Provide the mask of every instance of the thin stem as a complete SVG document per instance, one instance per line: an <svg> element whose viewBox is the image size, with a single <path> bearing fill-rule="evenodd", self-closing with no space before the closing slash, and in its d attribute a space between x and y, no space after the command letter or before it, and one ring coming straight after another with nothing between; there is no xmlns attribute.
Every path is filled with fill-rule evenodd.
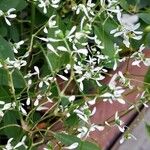
<svg viewBox="0 0 150 150"><path fill-rule="evenodd" d="M50 71L53 77L55 78L55 76L52 65L45 51L41 45L40 46L41 51L42 49L43 54L46 59L46 61L48 65ZM61 92L59 86L56 79L55 81L54 79L54 81L56 85L57 90L59 94L59 96Z"/></svg>
<svg viewBox="0 0 150 150"><path fill-rule="evenodd" d="M15 124L10 124L5 126L4 126L0 128L0 131L6 128L13 127L23 128L19 125Z"/></svg>
<svg viewBox="0 0 150 150"><path fill-rule="evenodd" d="M34 31L35 18L35 6L34 1L32 1L31 6L31 37L32 39L33 29Z"/></svg>

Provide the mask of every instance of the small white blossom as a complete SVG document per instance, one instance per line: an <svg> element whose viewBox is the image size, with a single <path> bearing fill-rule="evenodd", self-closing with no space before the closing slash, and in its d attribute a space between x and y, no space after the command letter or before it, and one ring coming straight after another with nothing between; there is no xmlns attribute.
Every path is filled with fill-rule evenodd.
<svg viewBox="0 0 150 150"><path fill-rule="evenodd" d="M58 46L57 49L61 51L66 51L64 52L68 51L66 47L62 46Z"/></svg>
<svg viewBox="0 0 150 150"><path fill-rule="evenodd" d="M10 143L13 141L13 138L11 138L8 140L6 145L4 149L3 147L3 150L14 150L22 146L24 146L27 150L28 146L25 144L26 136L24 136L20 142L14 146Z"/></svg>
<svg viewBox="0 0 150 150"><path fill-rule="evenodd" d="M67 81L68 81L68 78L62 75L58 74L57 74L62 80Z"/></svg>
<svg viewBox="0 0 150 150"><path fill-rule="evenodd" d="M18 53L18 51L20 48L20 46L24 44L24 43L23 39L22 41L20 41L16 43L13 44L13 49L14 53Z"/></svg>
<svg viewBox="0 0 150 150"><path fill-rule="evenodd" d="M50 4L49 0L39 0L40 4L39 2L38 7L43 8L43 11L45 15L47 12L47 6L48 8Z"/></svg>
<svg viewBox="0 0 150 150"><path fill-rule="evenodd" d="M10 58L8 58L7 57L6 62L8 68L13 68L11 69L16 68L20 70L22 68L20 67L26 66L27 62L24 60L20 60L15 58L15 60L10 60Z"/></svg>
<svg viewBox="0 0 150 150"><path fill-rule="evenodd" d="M87 103L90 105L94 105L96 102L97 97L93 98L95 99L90 100L89 99Z"/></svg>
<svg viewBox="0 0 150 150"><path fill-rule="evenodd" d="M29 106L31 102L31 99L28 97L26 101L26 105Z"/></svg>
<svg viewBox="0 0 150 150"><path fill-rule="evenodd" d="M123 94L125 90L120 86L115 85L117 84L116 81L115 81L118 76L119 75L115 74L114 75L110 81L108 85L109 85L110 91L111 92L107 92L101 95L101 97L103 97L105 102L106 101L108 100L111 104L114 99L115 102L115 100L122 104L125 104L125 102L122 96L122 94Z"/></svg>
<svg viewBox="0 0 150 150"><path fill-rule="evenodd" d="M72 144L70 146L64 147L64 149L73 150L71 149L76 149L77 148L79 144L76 142Z"/></svg>
<svg viewBox="0 0 150 150"><path fill-rule="evenodd" d="M78 138L82 138L86 136L87 137L89 135L88 130L88 128L83 126L84 127L79 128L78 131L79 132L77 136Z"/></svg>
<svg viewBox="0 0 150 150"><path fill-rule="evenodd" d="M87 123L88 123L88 119L89 119L86 114L84 114L81 110L78 109L74 110L74 111L80 119Z"/></svg>
<svg viewBox="0 0 150 150"><path fill-rule="evenodd" d="M115 124L121 132L124 132L125 131L125 127L123 126L122 128L123 123L122 119L121 121L118 115L118 112L116 112L115 115Z"/></svg>
<svg viewBox="0 0 150 150"><path fill-rule="evenodd" d="M95 129L100 130L98 131L103 131L104 130L104 126L100 126L93 124L91 124L89 128L84 126L80 128L78 128L78 132L79 132L77 136L78 138L82 138L86 139L89 135L89 133L95 131Z"/></svg>
<svg viewBox="0 0 150 150"><path fill-rule="evenodd" d="M13 138L10 138L7 142L6 146L4 146L6 147L2 149L4 150L13 150L13 146L11 144L11 140L12 142Z"/></svg>
<svg viewBox="0 0 150 150"><path fill-rule="evenodd" d="M57 16L55 15L53 15L49 18L48 23L48 27L51 28L57 28L58 26L56 24L56 20L53 19Z"/></svg>
<svg viewBox="0 0 150 150"><path fill-rule="evenodd" d="M10 19L16 18L16 14L11 13L17 10L15 8L11 8L6 12L2 12L4 11L0 10L0 17L3 16L5 20L5 21L7 24L7 25L11 26L11 24L9 20Z"/></svg>
<svg viewBox="0 0 150 150"><path fill-rule="evenodd" d="M39 84L39 88L42 88L44 84L48 86L47 87L51 84L48 82L53 81L53 77L51 77L47 76L41 79L40 77L41 80Z"/></svg>
<svg viewBox="0 0 150 150"><path fill-rule="evenodd" d="M138 19L137 15L132 15L124 14L122 15L120 11L117 14L117 18L120 24L121 25L117 27L119 28L114 29L109 33L114 34L114 37L117 37L123 35L124 41L123 39L123 43L127 46L125 47L129 47L130 45L129 38L132 38L136 40L139 40L143 37L141 36L142 32L140 31L136 31L140 26L140 24L139 23L135 24L136 23Z"/></svg>
<svg viewBox="0 0 150 150"><path fill-rule="evenodd" d="M130 133L126 133L120 140L120 144L121 144L126 140L132 139L132 137L135 141L136 139L136 137Z"/></svg>
<svg viewBox="0 0 150 150"><path fill-rule="evenodd" d="M135 65L139 67L142 67L140 65L142 64L139 64L143 62L145 66L150 66L150 58L145 58L145 56L143 52L144 48L145 50L144 44L142 44L139 49L139 50L135 52L131 55L131 59L132 57L134 59L132 63L133 66L135 66Z"/></svg>
<svg viewBox="0 0 150 150"><path fill-rule="evenodd" d="M72 102L75 100L75 95L73 95L69 97L69 101Z"/></svg>
<svg viewBox="0 0 150 150"><path fill-rule="evenodd" d="M54 47L49 43L47 44L47 48L57 55L59 56Z"/></svg>
<svg viewBox="0 0 150 150"><path fill-rule="evenodd" d="M34 106L38 106L39 104L39 100L43 97L40 95L41 94L37 95L37 97L35 101L34 102Z"/></svg>

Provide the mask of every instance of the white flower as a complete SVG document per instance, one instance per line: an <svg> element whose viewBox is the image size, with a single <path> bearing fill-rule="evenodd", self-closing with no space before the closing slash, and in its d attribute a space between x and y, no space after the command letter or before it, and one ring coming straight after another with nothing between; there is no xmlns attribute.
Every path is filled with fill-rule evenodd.
<svg viewBox="0 0 150 150"><path fill-rule="evenodd" d="M26 105L29 106L31 102L31 99L28 97L26 101Z"/></svg>
<svg viewBox="0 0 150 150"><path fill-rule="evenodd" d="M116 81L115 81L118 76L119 75L115 74L114 75L111 79L108 85L110 89L110 92L107 92L101 95L101 97L103 97L105 102L106 101L108 100L111 104L113 100L115 101L116 99L119 103L124 104L125 104L125 102L122 96L122 94L123 94L125 90L120 86L115 85L117 84Z"/></svg>
<svg viewBox="0 0 150 150"><path fill-rule="evenodd" d="M50 4L49 0L39 0L40 4L38 4L38 7L43 8L43 11L46 15L47 11L47 6L48 8Z"/></svg>
<svg viewBox="0 0 150 150"><path fill-rule="evenodd" d="M62 75L58 74L57 74L62 80L67 81L68 81L68 78Z"/></svg>
<svg viewBox="0 0 150 150"><path fill-rule="evenodd" d="M34 69L37 75L39 75L40 72L38 67L36 66L34 66Z"/></svg>
<svg viewBox="0 0 150 150"><path fill-rule="evenodd" d="M114 34L114 37L117 37L123 35L124 41L123 39L123 43L127 46L125 47L129 47L130 45L129 38L134 38L132 39L138 40L142 38L141 34L143 33L140 31L136 31L140 26L140 24L139 23L135 24L136 23L138 19L137 15L132 15L124 14L122 15L120 11L118 11L117 16L117 18L120 24L121 25L117 27L119 28L114 29L109 33Z"/></svg>
<svg viewBox="0 0 150 150"><path fill-rule="evenodd" d="M72 102L75 100L75 95L73 95L69 97L69 101Z"/></svg>
<svg viewBox="0 0 150 150"><path fill-rule="evenodd" d="M145 66L150 66L150 58L145 58L145 60L143 62Z"/></svg>
<svg viewBox="0 0 150 150"><path fill-rule="evenodd" d="M78 131L79 132L77 136L78 138L82 138L86 136L87 137L89 135L88 128L83 126L84 127L79 128Z"/></svg>
<svg viewBox="0 0 150 150"><path fill-rule="evenodd" d="M79 82L80 91L83 91L84 88L83 81L85 78L86 77L82 77L78 79L77 82Z"/></svg>
<svg viewBox="0 0 150 150"><path fill-rule="evenodd" d="M135 141L136 139L136 137L130 133L126 133L120 140L120 144L121 144L126 140L133 138Z"/></svg>
<svg viewBox="0 0 150 150"><path fill-rule="evenodd" d="M39 88L42 88L44 84L47 85L47 89L50 84L49 81L52 81L53 77L51 77L47 76L41 79L40 77L41 80L39 84Z"/></svg>
<svg viewBox="0 0 150 150"><path fill-rule="evenodd" d="M53 15L49 18L48 23L48 27L51 28L57 28L56 24L56 20L53 19L57 16L55 15Z"/></svg>
<svg viewBox="0 0 150 150"><path fill-rule="evenodd" d="M90 100L89 99L87 103L90 105L94 105L96 102L97 97L93 98L95 99Z"/></svg>
<svg viewBox="0 0 150 150"><path fill-rule="evenodd" d="M25 144L26 136L24 136L20 142L14 146L11 144L11 143L13 139L14 138L11 138L8 140L6 145L4 149L3 147L3 150L13 150L19 148L20 146L24 146L27 150L28 146Z"/></svg>
<svg viewBox="0 0 150 150"><path fill-rule="evenodd" d="M39 104L39 100L43 97L40 95L41 94L37 95L37 97L35 101L34 102L34 106L38 106Z"/></svg>
<svg viewBox="0 0 150 150"><path fill-rule="evenodd" d="M19 110L21 111L23 115L27 115L27 112L26 111L21 105L24 105L22 104L19 106Z"/></svg>
<svg viewBox="0 0 150 150"><path fill-rule="evenodd" d="M88 128L84 126L80 128L78 128L78 132L79 132L77 136L79 138L85 138L86 139L89 135L89 133L95 131L95 129L100 130L98 131L103 131L104 130L104 126L100 126L93 124L89 125L89 128Z"/></svg>
<svg viewBox="0 0 150 150"><path fill-rule="evenodd" d="M70 68L71 70L71 65L69 64L67 64L64 71L66 74L69 73Z"/></svg>
<svg viewBox="0 0 150 150"><path fill-rule="evenodd" d="M6 62L8 68L13 68L11 69L16 68L20 70L22 68L20 67L26 66L27 62L24 60L20 60L15 58L15 60L10 60L10 58L8 58L7 57Z"/></svg>
<svg viewBox="0 0 150 150"><path fill-rule="evenodd" d="M121 71L119 71L118 74L119 78L120 76L119 82L120 82L125 86L130 87L128 88L133 89L133 85L132 84L131 86L130 79L125 78L125 77Z"/></svg>
<svg viewBox="0 0 150 150"><path fill-rule="evenodd" d="M14 149L19 148L17 147L24 146L27 150L27 147L25 143L26 137L27 136L23 136L22 140L14 147Z"/></svg>
<svg viewBox="0 0 150 150"><path fill-rule="evenodd" d="M61 51L68 51L66 47L62 46L58 46L57 49Z"/></svg>
<svg viewBox="0 0 150 150"><path fill-rule="evenodd" d="M86 114L84 114L81 110L77 109L74 110L74 111L80 119L87 123L88 123L88 119L89 119Z"/></svg>
<svg viewBox="0 0 150 150"><path fill-rule="evenodd" d="M76 14L79 14L81 11L84 12L85 16L87 17L89 21L92 21L92 16L94 16L95 15L93 10L92 9L95 5L95 3L92 3L92 0L88 0L86 4L87 5L81 4L80 4L75 8L76 10Z"/></svg>
<svg viewBox="0 0 150 150"><path fill-rule="evenodd" d="M21 41L20 41L16 43L13 44L13 49L14 53L18 53L18 49L20 49L20 46L25 43L24 42L23 40Z"/></svg>
<svg viewBox="0 0 150 150"><path fill-rule="evenodd" d="M73 44L73 47L74 51L73 52L75 53L82 54L86 56L87 56L88 52L89 51L85 48L80 48L80 49L75 46L75 44Z"/></svg>
<svg viewBox="0 0 150 150"><path fill-rule="evenodd" d="M0 16L3 16L5 20L5 21L7 24L7 25L11 26L11 24L9 20L7 19L11 19L16 18L16 14L10 14L15 11L17 10L15 8L11 8L6 12L2 12L4 11L0 10Z"/></svg>
<svg viewBox="0 0 150 150"><path fill-rule="evenodd" d="M98 45L95 45L101 49L104 49L104 46L103 46L101 41L98 39L97 35L95 35L94 37L95 43Z"/></svg>
<svg viewBox="0 0 150 150"><path fill-rule="evenodd" d="M124 132L125 131L125 127L123 126L122 128L123 123L122 119L121 121L118 115L118 112L116 112L115 115L115 125L118 127L121 132Z"/></svg>
<svg viewBox="0 0 150 150"><path fill-rule="evenodd" d="M67 35L66 38L68 38L72 37L73 33L75 32L77 27L75 26L73 26Z"/></svg>
<svg viewBox="0 0 150 150"><path fill-rule="evenodd" d="M76 142L72 144L69 146L63 148L65 149L71 150L77 148L79 144Z"/></svg>
<svg viewBox="0 0 150 150"><path fill-rule="evenodd" d="M49 43L47 44L47 48L53 52L58 56L59 56L54 47Z"/></svg>
<svg viewBox="0 0 150 150"><path fill-rule="evenodd" d="M13 150L13 146L11 144L11 140L12 142L13 138L10 138L7 142L6 146L4 146L6 147L2 149L4 150Z"/></svg>
<svg viewBox="0 0 150 150"><path fill-rule="evenodd" d="M60 0L51 0L51 6L55 8L58 8L59 6L59 4Z"/></svg>
<svg viewBox="0 0 150 150"><path fill-rule="evenodd" d="M98 131L103 131L104 130L104 126L100 126L95 124L92 124L89 130L90 131L95 131L96 128Z"/></svg>
<svg viewBox="0 0 150 150"><path fill-rule="evenodd" d="M4 101L0 101L0 105L4 105L6 103Z"/></svg>
<svg viewBox="0 0 150 150"><path fill-rule="evenodd" d="M11 108L12 104L11 103L7 103L3 106L2 110L9 110Z"/></svg>
<svg viewBox="0 0 150 150"><path fill-rule="evenodd" d="M150 58L145 58L145 56L143 52L144 48L145 48L144 45L145 44L142 44L139 49L138 51L134 52L131 56L131 58L135 58L134 59L132 63L133 67L135 65L139 67L141 67L140 64L142 62L143 62L145 66L150 66Z"/></svg>
<svg viewBox="0 0 150 150"><path fill-rule="evenodd" d="M3 111L1 109L0 111L0 117L3 117L4 115Z"/></svg>

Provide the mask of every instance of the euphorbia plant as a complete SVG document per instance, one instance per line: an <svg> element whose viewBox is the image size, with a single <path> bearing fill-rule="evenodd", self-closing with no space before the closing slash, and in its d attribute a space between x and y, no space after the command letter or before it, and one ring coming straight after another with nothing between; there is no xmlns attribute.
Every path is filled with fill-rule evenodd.
<svg viewBox="0 0 150 150"><path fill-rule="evenodd" d="M98 101L105 101L111 103L112 107L115 101L124 105L129 102L123 96L128 87L130 91L136 85L132 84L132 80L128 74L128 68L126 71L118 70L119 63L140 67L143 64L148 67L150 66L150 58L145 57L144 48L148 46L149 34L149 25L150 21L147 17L149 14L149 4L145 1L135 0L131 2L127 0L65 0L17 0L13 1L9 0L0 0L0 17L1 21L0 26L0 116L0 136L5 140L0 140L2 149L6 150L13 149L37 149L41 144L45 144L45 149L79 149L83 150L92 149L100 149L96 142L93 143L88 141L90 133L96 130L102 132L107 125L111 128L116 127L122 132L129 128L122 121L118 111L113 114L114 118L111 123L105 120L104 124L95 124L90 119L97 111L95 106ZM148 108L149 96L149 77L146 75L145 87L141 89L137 89L137 95L142 98L135 103L131 103L129 109L136 109L140 104ZM130 133L125 133L125 137L135 137ZM109 76L111 78L109 82L105 82Z"/></svg>

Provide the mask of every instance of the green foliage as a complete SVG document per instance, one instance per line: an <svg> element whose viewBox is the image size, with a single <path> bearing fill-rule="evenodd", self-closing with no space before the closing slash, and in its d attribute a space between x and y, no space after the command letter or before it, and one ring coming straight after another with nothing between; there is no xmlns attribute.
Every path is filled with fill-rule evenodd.
<svg viewBox="0 0 150 150"><path fill-rule="evenodd" d="M2 143L0 137L0 149L8 149L5 147L12 147L11 149L23 150L27 149L31 150L38 149L43 143L51 149L59 145L61 149L72 144L77 142L79 144L76 150L101 150L100 146L93 142L87 141L87 137L92 140L89 133L93 131L102 130L104 126L97 125L89 119L94 114L96 103L100 99L104 98L110 102L122 100L122 91L130 86L130 79L127 72L122 74L122 76L118 73L116 78L112 78L114 83L113 84L107 84L109 79L114 75L112 69L117 73L117 68L126 58L130 57L135 61L141 61L141 63L150 63L144 57L141 51L136 53L143 42L146 46L150 46L150 21L149 17L150 13L149 9L150 5L149 1L135 0L120 0L116 2L107 1L65 0L60 1L44 0L0 0L0 136L5 137L5 141ZM145 92L146 96L141 100L133 105L148 104L149 100L150 71L149 70L144 79ZM121 123L117 112L116 118L111 121L110 128L117 124L117 128ZM147 130L149 134L149 124L146 124ZM127 12L129 18L123 18ZM78 138L81 133L84 135L80 138ZM140 28L136 22L141 24ZM65 131L62 134L60 130ZM135 20L138 15L139 19Z"/></svg>
<svg viewBox="0 0 150 150"><path fill-rule="evenodd" d="M10 45L4 38L0 36L0 59L3 60L7 59L9 57L11 59L15 58L14 57L14 55Z"/></svg>
<svg viewBox="0 0 150 150"><path fill-rule="evenodd" d="M18 11L20 11L24 9L27 5L27 4L25 0L13 0L15 1L9 0L1 0L0 3L0 10L6 11L11 8L14 8Z"/></svg>
<svg viewBox="0 0 150 150"><path fill-rule="evenodd" d="M78 138L75 136L65 134L61 133L56 133L55 135L55 139L56 138L62 142L65 146L69 146L74 143L77 142L79 144L77 148L75 149L78 150L92 150L90 149L95 150L100 150L100 148L92 143L91 143L87 141L83 141Z"/></svg>
<svg viewBox="0 0 150 150"><path fill-rule="evenodd" d="M150 24L150 17L149 19L150 12L148 13L149 12L145 13L139 13L139 16L145 23Z"/></svg>
<svg viewBox="0 0 150 150"><path fill-rule="evenodd" d="M58 56L56 54L52 53L48 53L48 56L47 54L50 63L51 63L52 66L52 70L55 72L57 72L63 67L70 62L69 54L68 53L64 53Z"/></svg>
<svg viewBox="0 0 150 150"><path fill-rule="evenodd" d="M145 123L145 127L148 135L150 138L150 125L147 123Z"/></svg>

